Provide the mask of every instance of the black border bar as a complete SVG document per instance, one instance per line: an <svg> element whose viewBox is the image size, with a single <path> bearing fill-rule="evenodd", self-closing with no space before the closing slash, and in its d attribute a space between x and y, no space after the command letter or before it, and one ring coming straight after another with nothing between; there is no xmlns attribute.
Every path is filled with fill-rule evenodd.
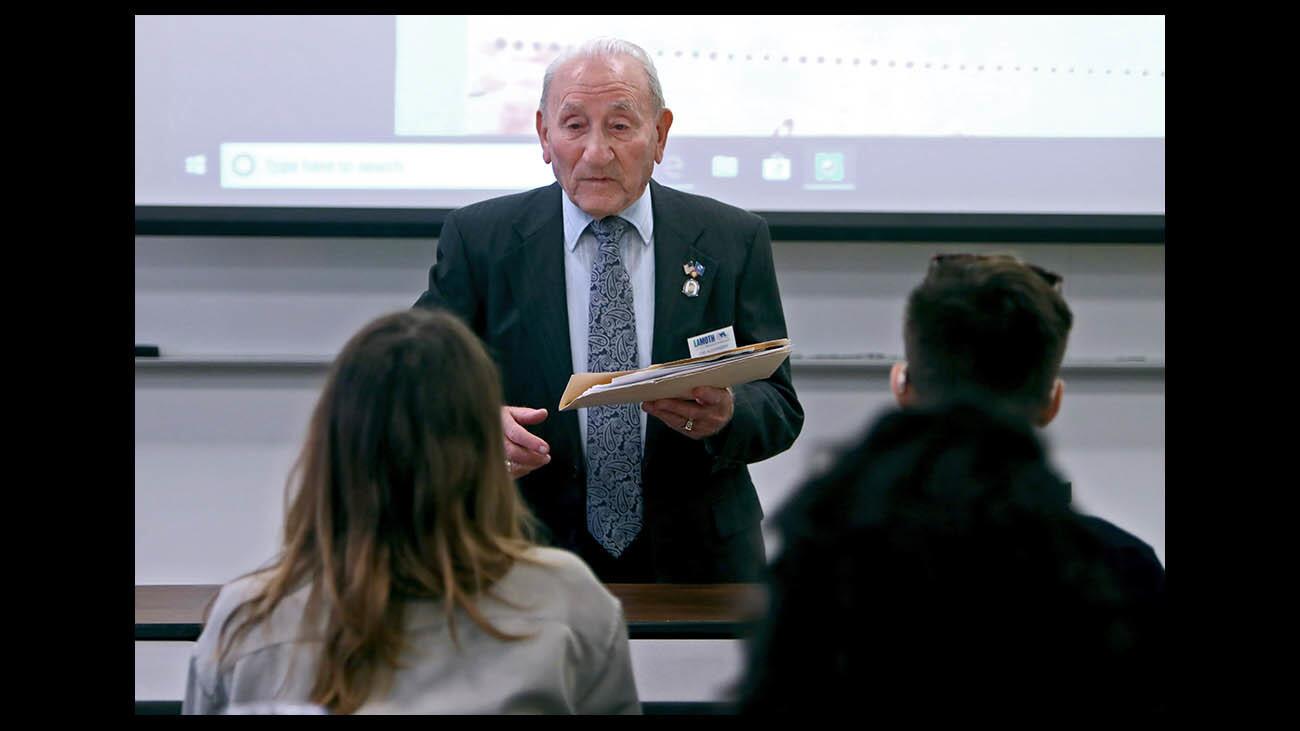
<svg viewBox="0 0 1300 731"><path fill-rule="evenodd" d="M1165 215L1089 214L889 213L755 212L767 220L773 240L834 242L877 241L977 243L981 242L1163 244L1165 239ZM135 206L135 234L163 236L250 236L392 238L437 238L450 209Z"/></svg>

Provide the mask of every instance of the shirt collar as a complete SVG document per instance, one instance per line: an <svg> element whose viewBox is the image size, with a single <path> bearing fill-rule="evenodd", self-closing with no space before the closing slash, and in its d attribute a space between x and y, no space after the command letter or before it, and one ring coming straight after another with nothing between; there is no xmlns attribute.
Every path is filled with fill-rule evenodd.
<svg viewBox="0 0 1300 731"><path fill-rule="evenodd" d="M653 231L653 211L649 183L641 196L624 210L616 214L629 222L638 232L644 245L649 246ZM566 191L562 190L562 200L565 248L569 251L573 251L582 235L594 217L584 211L571 201Z"/></svg>

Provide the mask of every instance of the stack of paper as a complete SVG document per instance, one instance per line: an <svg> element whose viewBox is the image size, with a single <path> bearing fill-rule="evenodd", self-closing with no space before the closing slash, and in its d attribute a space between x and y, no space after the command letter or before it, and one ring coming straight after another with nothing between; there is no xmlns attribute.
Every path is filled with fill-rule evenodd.
<svg viewBox="0 0 1300 731"><path fill-rule="evenodd" d="M611 404L636 403L664 398L691 398L692 389L701 386L725 387L767 378L789 357L791 347L789 339L782 338L723 351L705 356L652 365L644 369L606 373L581 373L572 375L559 404L560 411Z"/></svg>

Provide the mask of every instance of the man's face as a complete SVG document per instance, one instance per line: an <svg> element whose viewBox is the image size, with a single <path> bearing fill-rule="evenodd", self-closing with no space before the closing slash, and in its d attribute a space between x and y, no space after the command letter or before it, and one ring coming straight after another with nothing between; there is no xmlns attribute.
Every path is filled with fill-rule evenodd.
<svg viewBox="0 0 1300 731"><path fill-rule="evenodd" d="M558 69L552 80L545 109L537 112L536 124L545 162L550 163L556 178L577 207L598 219L621 212L641 196L657 162L661 162L672 115L666 108L655 116L645 71L631 58L577 58Z"/></svg>

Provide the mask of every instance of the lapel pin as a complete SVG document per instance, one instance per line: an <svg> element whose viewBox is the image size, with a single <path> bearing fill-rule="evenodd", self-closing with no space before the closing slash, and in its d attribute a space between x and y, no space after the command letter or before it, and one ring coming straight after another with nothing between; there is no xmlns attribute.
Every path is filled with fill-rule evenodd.
<svg viewBox="0 0 1300 731"><path fill-rule="evenodd" d="M700 285L698 280L705 270L705 266L694 260L686 262L683 266L683 271L689 278L683 283L682 292L688 297L697 297L699 293Z"/></svg>

